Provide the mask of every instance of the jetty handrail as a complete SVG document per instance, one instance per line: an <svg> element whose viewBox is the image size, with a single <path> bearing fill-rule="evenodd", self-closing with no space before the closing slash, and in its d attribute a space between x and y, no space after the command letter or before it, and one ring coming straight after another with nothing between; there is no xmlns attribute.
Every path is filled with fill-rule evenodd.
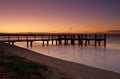
<svg viewBox="0 0 120 79"><path fill-rule="evenodd" d="M56 41L56 44L58 41L60 45L61 44L63 40L64 41L66 46L68 44L68 40L70 40L72 45L74 45L76 40L77 42L78 40L79 44L81 44L82 46L83 42L84 41L85 41L85 45L91 41L95 41L95 46L97 45L97 41L99 46L102 40L103 42L104 40L104 46L106 46L106 34L96 34L98 33L94 34L90 34L76 33L38 33L32 34L34 33L30 34L32 33L28 34L30 33L26 34L8 34L4 33L6 34L1 33L0 36L0 42L10 42L8 43L13 42L11 43L18 42L24 42L22 41L26 42L41 41L47 41L47 43L50 41L52 41L53 44L53 41Z"/></svg>

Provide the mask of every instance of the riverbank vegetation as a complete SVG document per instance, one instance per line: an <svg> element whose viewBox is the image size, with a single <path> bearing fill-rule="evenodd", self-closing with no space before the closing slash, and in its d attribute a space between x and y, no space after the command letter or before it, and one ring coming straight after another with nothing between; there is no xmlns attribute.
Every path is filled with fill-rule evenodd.
<svg viewBox="0 0 120 79"><path fill-rule="evenodd" d="M75 79L70 76L69 76L65 73L60 72L56 69L55 68L51 68L42 64L37 63L26 59L21 57L10 55L6 55L5 53L1 52L0 53L0 79L56 79L54 78L61 79L69 79L71 77L73 79Z"/></svg>

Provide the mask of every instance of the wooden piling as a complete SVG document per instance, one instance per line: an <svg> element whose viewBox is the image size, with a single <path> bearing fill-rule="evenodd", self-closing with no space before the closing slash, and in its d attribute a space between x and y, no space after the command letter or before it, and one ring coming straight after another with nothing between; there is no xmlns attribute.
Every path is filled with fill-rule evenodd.
<svg viewBox="0 0 120 79"><path fill-rule="evenodd" d="M27 40L27 49L29 46L29 42Z"/></svg>
<svg viewBox="0 0 120 79"><path fill-rule="evenodd" d="M56 44L57 46L58 42L56 39Z"/></svg>
<svg viewBox="0 0 120 79"><path fill-rule="evenodd" d="M10 45L11 43L9 40L8 44Z"/></svg>
<svg viewBox="0 0 120 79"><path fill-rule="evenodd" d="M19 34L18 36L18 41L19 39Z"/></svg>
<svg viewBox="0 0 120 79"><path fill-rule="evenodd" d="M32 48L32 42L34 41L30 41L30 45Z"/></svg>
<svg viewBox="0 0 120 79"><path fill-rule="evenodd" d="M67 45L66 36L65 34L64 37L64 45Z"/></svg>
<svg viewBox="0 0 120 79"><path fill-rule="evenodd" d="M14 41L10 42L13 44L11 45L14 45Z"/></svg>
<svg viewBox="0 0 120 79"><path fill-rule="evenodd" d="M8 42L10 40L10 36L8 34Z"/></svg>
<svg viewBox="0 0 120 79"><path fill-rule="evenodd" d="M47 40L47 45L49 45L49 40Z"/></svg>
<svg viewBox="0 0 120 79"><path fill-rule="evenodd" d="M85 34L85 46L87 46L87 34Z"/></svg>
<svg viewBox="0 0 120 79"><path fill-rule="evenodd" d="M98 40L98 44L100 47L101 43L101 42L102 41Z"/></svg>
<svg viewBox="0 0 120 79"><path fill-rule="evenodd" d="M26 40L28 40L28 36L26 36Z"/></svg>
<svg viewBox="0 0 120 79"><path fill-rule="evenodd" d="M41 37L43 41L43 34Z"/></svg>
<svg viewBox="0 0 120 79"><path fill-rule="evenodd" d="M52 36L52 46L53 44L53 34Z"/></svg>
<svg viewBox="0 0 120 79"><path fill-rule="evenodd" d="M74 45L75 43L74 39L74 35L72 33L71 38L71 45Z"/></svg>
<svg viewBox="0 0 120 79"><path fill-rule="evenodd" d="M43 44L42 45L44 46L44 39L43 42L42 40Z"/></svg>
<svg viewBox="0 0 120 79"><path fill-rule="evenodd" d="M81 42L80 35L78 33L78 44L80 47Z"/></svg>
<svg viewBox="0 0 120 79"><path fill-rule="evenodd" d="M95 33L95 43L94 45L96 48L97 44L97 35Z"/></svg>
<svg viewBox="0 0 120 79"><path fill-rule="evenodd" d="M104 34L104 46L106 49L106 34Z"/></svg>
<svg viewBox="0 0 120 79"><path fill-rule="evenodd" d="M36 40L36 35L34 35L34 40Z"/></svg>
<svg viewBox="0 0 120 79"><path fill-rule="evenodd" d="M0 40L0 42L8 42L10 44L14 44L16 42L25 42L27 43L27 47L29 47L29 42L31 47L32 47L32 42L35 41L42 41L43 45L46 44L43 42L47 42L47 45L49 45L49 41L52 41L52 45L53 44L55 40L57 46L57 44L61 45L63 40L64 44L64 45L68 45L68 41L70 41L71 45L75 45L76 40L78 43L78 45L82 46L84 45L86 46L90 45L91 41L94 41L94 45L95 47L97 46L101 46L101 43L104 43L104 47L106 47L106 34L102 35L103 34L97 34L99 35L95 34L94 35L92 34L90 35L86 34L82 35L84 34L67 34L63 33L65 34L37 34L39 35L35 34L12 34L14 35L10 34L1 34L0 37L4 36L8 38L4 40ZM36 36L39 36L40 38L41 39L36 39ZM17 39L10 39L15 37L16 35ZM22 35L23 37L26 39L22 39ZM83 44L84 40L86 42Z"/></svg>
<svg viewBox="0 0 120 79"><path fill-rule="evenodd" d="M60 46L62 44L62 40L60 34L58 38L59 44Z"/></svg>
<svg viewBox="0 0 120 79"><path fill-rule="evenodd" d="M90 40L88 40L88 45L90 45Z"/></svg>

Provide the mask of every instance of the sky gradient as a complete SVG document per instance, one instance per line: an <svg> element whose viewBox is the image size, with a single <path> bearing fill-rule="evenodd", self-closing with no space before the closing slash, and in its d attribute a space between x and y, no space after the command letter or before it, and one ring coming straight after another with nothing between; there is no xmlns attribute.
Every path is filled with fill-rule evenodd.
<svg viewBox="0 0 120 79"><path fill-rule="evenodd" d="M69 32L72 27L71 32L77 33L86 32L103 32L107 30L120 30L120 0L0 0L0 32L8 32L12 33L21 32L61 32Z"/></svg>

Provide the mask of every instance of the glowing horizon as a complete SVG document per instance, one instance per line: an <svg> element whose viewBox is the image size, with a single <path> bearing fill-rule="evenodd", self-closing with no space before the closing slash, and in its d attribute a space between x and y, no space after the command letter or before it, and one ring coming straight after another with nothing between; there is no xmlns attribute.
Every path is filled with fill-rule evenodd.
<svg viewBox="0 0 120 79"><path fill-rule="evenodd" d="M120 30L120 1L116 0L85 0L61 0L28 0L30 1L24 0L1 0L0 3L0 11L1 9L0 18L0 32L16 33L19 32L54 32L56 33L67 32L71 31L72 33L89 32L104 32L108 30ZM69 29L72 28L71 30Z"/></svg>

